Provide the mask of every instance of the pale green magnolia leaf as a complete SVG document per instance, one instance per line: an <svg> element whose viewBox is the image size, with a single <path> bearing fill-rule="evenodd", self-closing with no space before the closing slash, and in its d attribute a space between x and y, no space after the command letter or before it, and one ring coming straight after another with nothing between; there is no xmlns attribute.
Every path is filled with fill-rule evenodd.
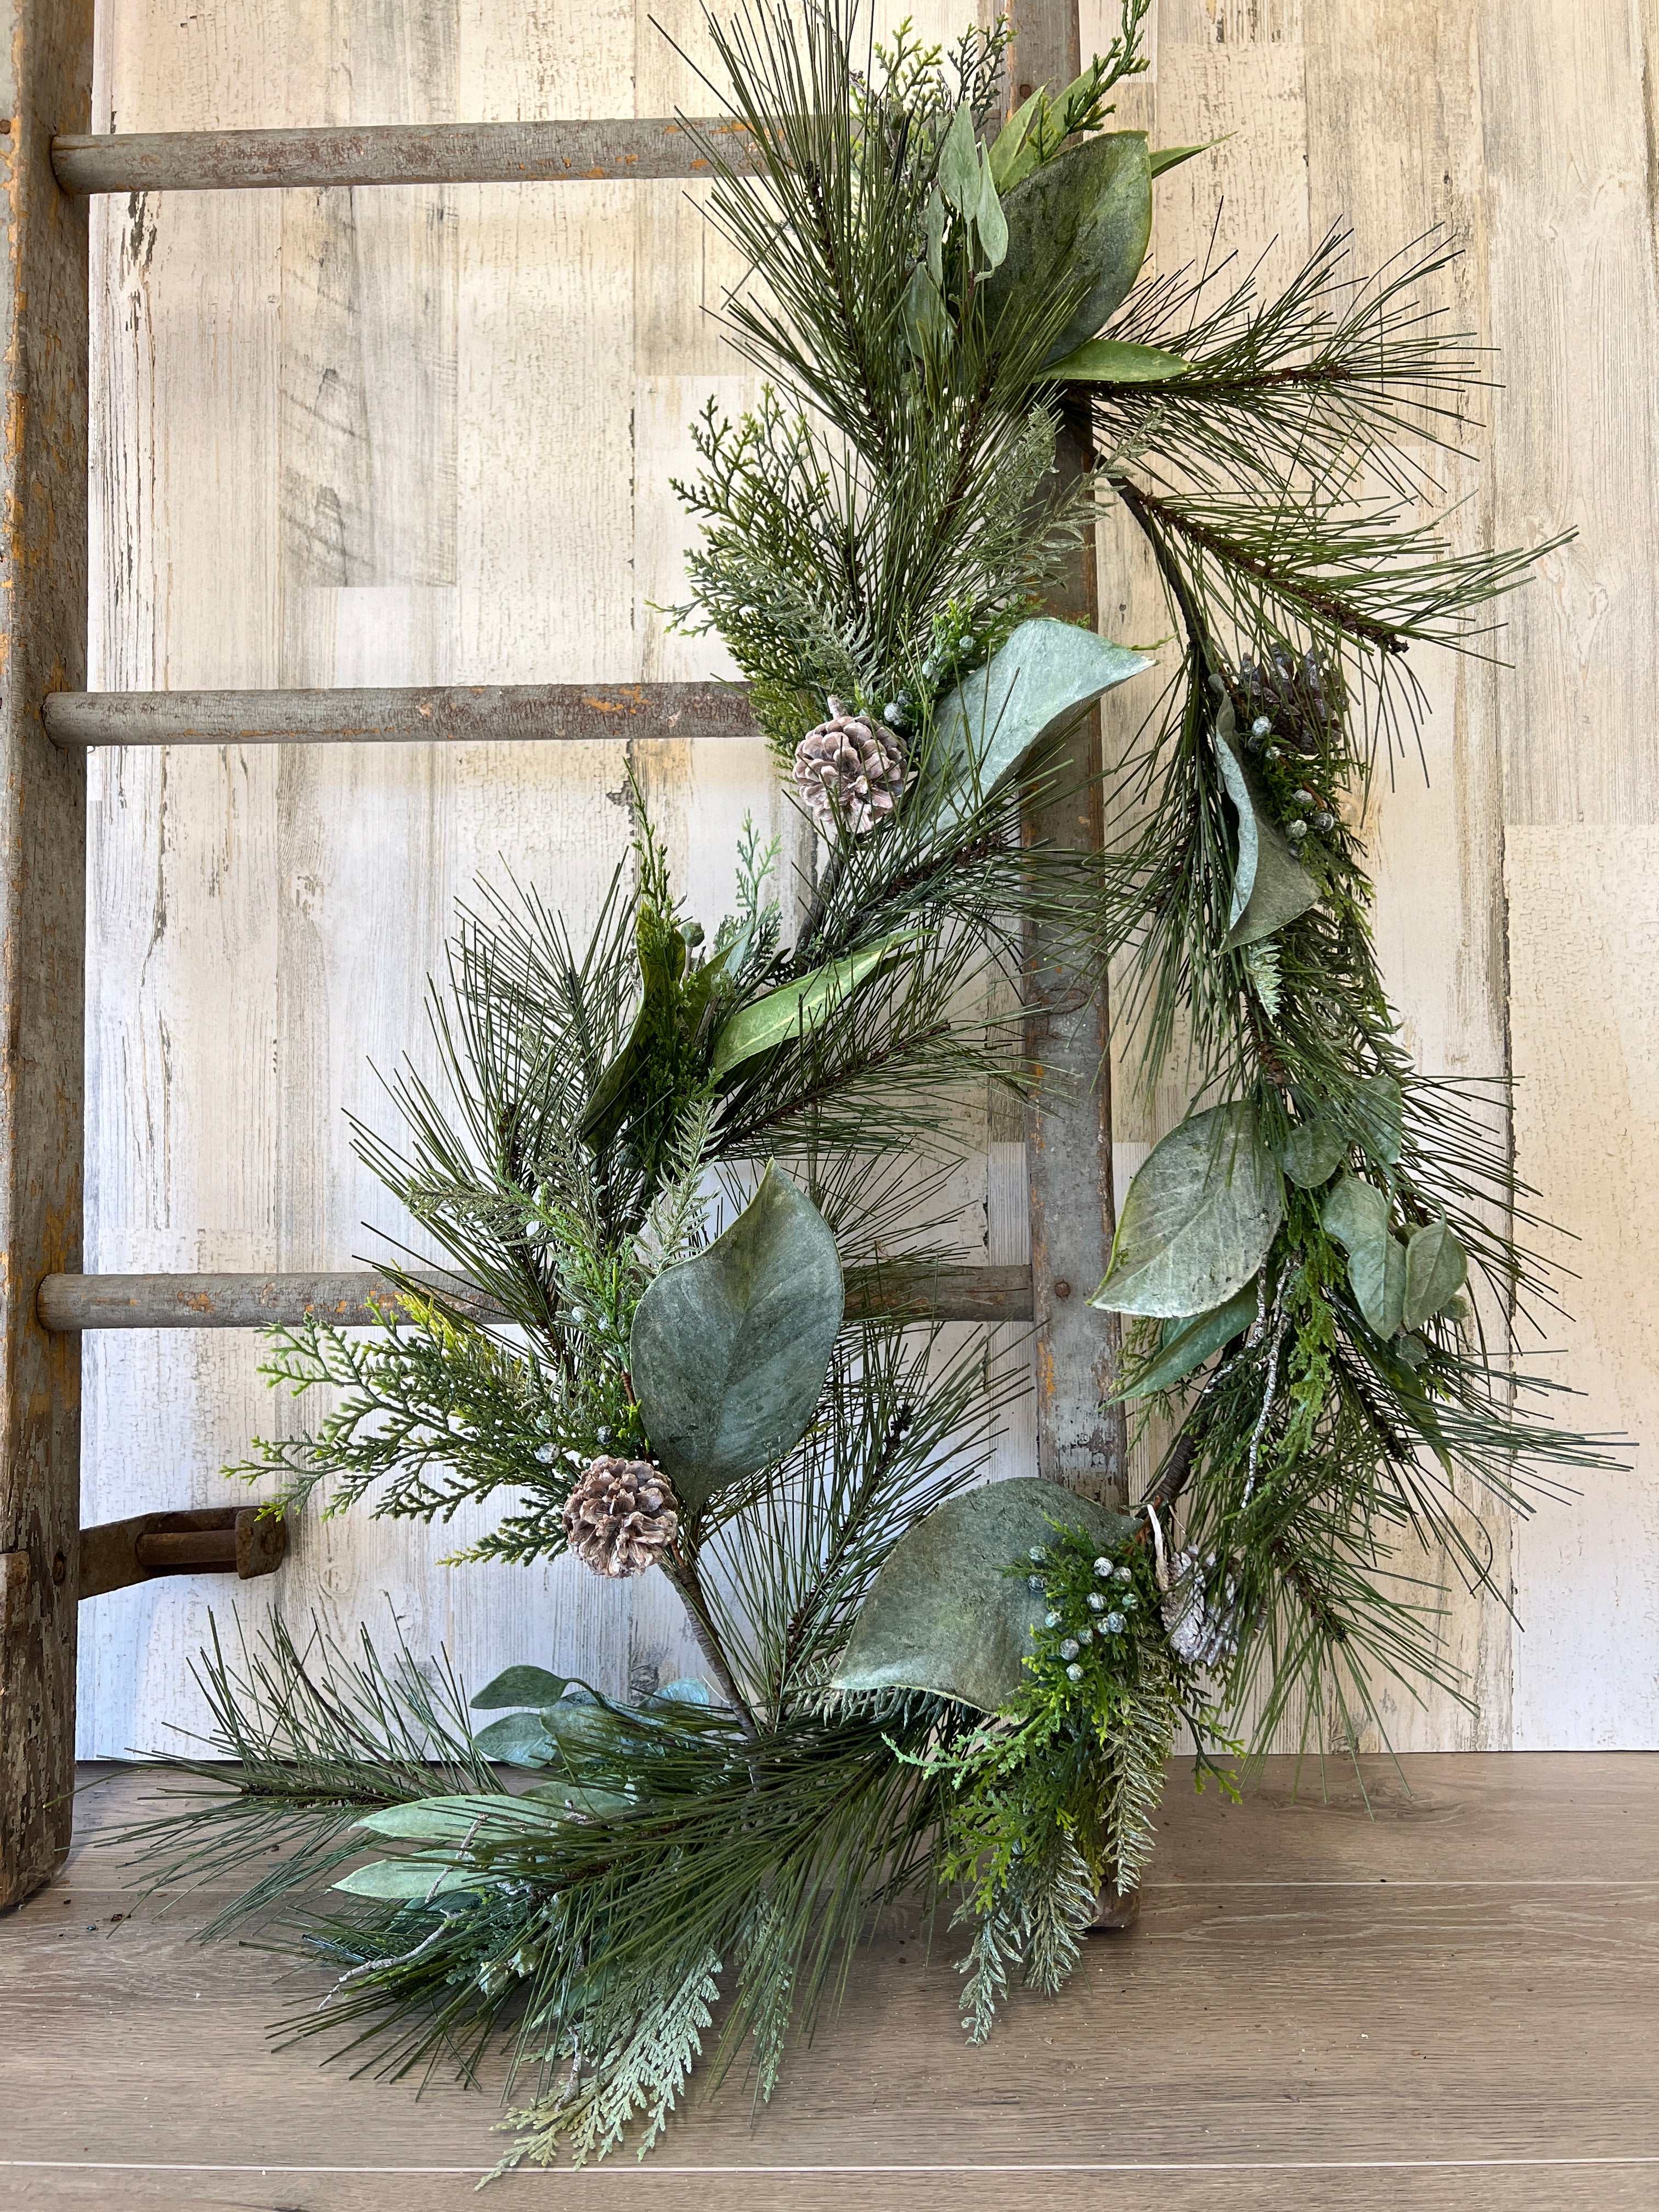
<svg viewBox="0 0 1659 2212"><path fill-rule="evenodd" d="M1132 385L1166 381L1187 373L1193 364L1182 356L1155 347L1103 338L1090 339L1044 372L1057 381Z"/></svg>
<svg viewBox="0 0 1659 2212"><path fill-rule="evenodd" d="M477 1748L490 1760L504 1764L539 1767L552 1764L558 1756L557 1747L542 1726L538 1714L532 1712L515 1712L483 1728L473 1739Z"/></svg>
<svg viewBox="0 0 1659 2212"><path fill-rule="evenodd" d="M1006 258L1009 241L1009 233L988 157L982 159L980 195L973 215L981 251L981 265L986 272L995 270Z"/></svg>
<svg viewBox="0 0 1659 2212"><path fill-rule="evenodd" d="M1361 1337L1358 1346L1376 1371L1395 1390L1402 1408L1439 1462L1449 1480L1454 1476L1454 1462L1436 1408L1416 1371L1418 1362L1409 1355L1401 1357L1409 1342L1405 1337L1377 1341Z"/></svg>
<svg viewBox="0 0 1659 2212"><path fill-rule="evenodd" d="M569 1782L538 1785L526 1795L538 1801L544 1812L571 1812L588 1820L604 1819L635 1808L639 1800L627 1793L589 1787Z"/></svg>
<svg viewBox="0 0 1659 2212"><path fill-rule="evenodd" d="M1225 946L1231 949L1247 946L1274 933L1314 905L1320 896L1317 883L1295 856L1286 838L1262 806L1222 726L1231 719L1229 711L1218 719L1215 744L1218 765L1237 819L1238 849Z"/></svg>
<svg viewBox="0 0 1659 2212"><path fill-rule="evenodd" d="M1107 1275L1090 1302L1108 1310L1157 1316L1203 1315L1230 1298L1258 1273L1284 1215L1279 1172L1260 1137L1253 1109L1239 1102L1196 1114L1158 1142L1133 1181L1126 1195Z"/></svg>
<svg viewBox="0 0 1659 2212"><path fill-rule="evenodd" d="M1328 1182L1343 1163L1347 1149L1340 1133L1321 1117L1294 1125L1279 1148L1278 1160L1287 1178L1299 1188L1315 1190Z"/></svg>
<svg viewBox="0 0 1659 2212"><path fill-rule="evenodd" d="M1149 165L1153 179L1208 150L1220 140L1200 144L1152 149L1149 155Z"/></svg>
<svg viewBox="0 0 1659 2212"><path fill-rule="evenodd" d="M971 107L966 104L957 108L940 148L937 173L938 186L947 204L960 216L971 216L978 205L981 191L979 152Z"/></svg>
<svg viewBox="0 0 1659 2212"><path fill-rule="evenodd" d="M1115 1395L1126 1403L1169 1389L1194 1370L1212 1354L1248 1327L1257 1316L1259 1303L1256 1284L1255 1279L1219 1307L1191 1319L1166 1338L1156 1363L1133 1386Z"/></svg>
<svg viewBox="0 0 1659 2212"><path fill-rule="evenodd" d="M710 1080L718 1081L745 1062L786 1042L809 1036L827 1020L862 982L914 943L919 933L914 930L890 934L773 992L732 1014L716 1036L710 1067Z"/></svg>
<svg viewBox="0 0 1659 2212"><path fill-rule="evenodd" d="M1457 1237L1443 1221L1419 1227L1407 1241L1403 1326L1413 1331L1447 1308L1462 1290L1468 1276L1468 1255Z"/></svg>
<svg viewBox="0 0 1659 2212"><path fill-rule="evenodd" d="M618 1716L591 1698L568 1697L541 1711L537 1717L545 1735L563 1750L580 1752L615 1746L623 1728Z"/></svg>
<svg viewBox="0 0 1659 2212"><path fill-rule="evenodd" d="M1355 1088L1352 1110L1367 1152L1381 1165L1392 1166L1400 1159L1402 1146L1402 1097L1400 1084L1392 1075L1377 1074L1365 1079Z"/></svg>
<svg viewBox="0 0 1659 2212"><path fill-rule="evenodd" d="M903 305L905 333L914 352L924 353L927 344L948 332L949 320L940 290L925 264L919 263L914 270Z"/></svg>
<svg viewBox="0 0 1659 2212"><path fill-rule="evenodd" d="M533 1665L524 1664L507 1668L471 1698L469 1708L475 1711L495 1711L546 1705L563 1697L569 1686L567 1678L559 1677Z"/></svg>
<svg viewBox="0 0 1659 2212"><path fill-rule="evenodd" d="M1388 1197L1375 1186L1352 1174L1346 1174L1325 1200L1320 1217L1326 1233L1351 1254L1365 1245L1377 1242L1387 1235L1389 1210Z"/></svg>
<svg viewBox="0 0 1659 2212"><path fill-rule="evenodd" d="M439 1858L422 1856L375 1861L356 1869L331 1886L350 1895L386 1901L424 1900L462 1889L477 1891L491 1886L489 1878Z"/></svg>
<svg viewBox="0 0 1659 2212"><path fill-rule="evenodd" d="M1022 1478L988 1484L945 1503L909 1530L890 1553L867 1593L830 1687L848 1693L905 1689L942 1695L989 1711L1009 1705L1027 1678L1023 1663L1032 1650L1032 1632L1042 1620L1046 1600L1029 1589L1026 1575L1005 1571L1054 1539L1055 1524L1083 1526L1103 1551L1121 1545L1137 1527L1133 1521L1039 1479Z"/></svg>
<svg viewBox="0 0 1659 2212"><path fill-rule="evenodd" d="M629 1371L651 1448L688 1511L794 1444L811 1421L842 1316L845 1291L833 1234L810 1201L773 1163L742 1214L707 1250L657 1276L639 1303L631 1332Z"/></svg>
<svg viewBox="0 0 1659 2212"><path fill-rule="evenodd" d="M514 1809L521 1801L504 1793L475 1793L427 1798L378 1809L353 1824L359 1829L386 1839L461 1844L471 1835L483 1833L486 1827L512 1824Z"/></svg>
<svg viewBox="0 0 1659 2212"><path fill-rule="evenodd" d="M935 807L939 830L945 830L974 803L1015 775L1046 740L1061 732L1105 692L1153 665L1152 657L1118 647L1088 629L1041 616L1021 623L998 653L941 702L936 717L936 772L953 779L957 788L941 794Z"/></svg>
<svg viewBox="0 0 1659 2212"><path fill-rule="evenodd" d="M1000 193L1008 192L1036 164L1035 153L1026 144L1028 135L1040 105L1046 101L1046 88L1038 88L1009 117L989 149L988 158L994 180Z"/></svg>
<svg viewBox="0 0 1659 2212"><path fill-rule="evenodd" d="M1085 284L1081 301L1054 337L1048 359L1057 362L1097 332L1130 291L1145 260L1152 221L1151 169L1145 133L1121 132L1090 137L1037 168L1006 192L1002 204L1009 233L1007 254L984 287L988 310L994 318L1025 310L1036 300Z"/></svg>
<svg viewBox="0 0 1659 2212"><path fill-rule="evenodd" d="M701 1678L680 1677L659 1686L645 1701L648 1708L660 1707L692 1706L705 1711L712 1711L712 1699L709 1684Z"/></svg>
<svg viewBox="0 0 1659 2212"><path fill-rule="evenodd" d="M1396 1237L1387 1234L1352 1249L1347 1258L1350 1285L1365 1322L1377 1335L1386 1340L1397 1334L1402 1327L1407 1276L1407 1249Z"/></svg>

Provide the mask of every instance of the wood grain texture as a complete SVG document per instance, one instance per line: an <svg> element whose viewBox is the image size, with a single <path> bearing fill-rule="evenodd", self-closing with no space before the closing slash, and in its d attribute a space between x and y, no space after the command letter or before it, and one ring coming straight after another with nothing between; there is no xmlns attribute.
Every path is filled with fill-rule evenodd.
<svg viewBox="0 0 1659 2212"><path fill-rule="evenodd" d="M5 1046L0 1055L0 1909L18 1900L49 1875L69 1838L64 1793L73 1757L81 1376L77 1346L46 1336L34 1315L33 1285L43 1273L81 1265L86 773L47 742L40 714L45 692L84 681L88 323L86 216L57 193L47 157L52 131L85 122L90 96L92 20L88 0L12 0L4 10L0 100L12 123L1 148L6 209L4 285L0 286L0 1006Z"/></svg>
<svg viewBox="0 0 1659 2212"><path fill-rule="evenodd" d="M61 135L52 141L52 165L64 193L73 196L260 189L309 189L399 185L684 179L707 173L709 162L676 118L301 127L258 131ZM743 126L706 118L696 127L720 143L722 155L738 167L745 166Z"/></svg>
<svg viewBox="0 0 1659 2212"><path fill-rule="evenodd" d="M758 735L744 693L738 686L691 683L671 684L452 685L389 689L368 687L268 691L125 691L48 694L42 710L47 734L60 747L331 743L629 742L636 736L672 736L678 743Z"/></svg>
<svg viewBox="0 0 1659 2212"><path fill-rule="evenodd" d="M378 1308L398 1295L386 1276L360 1272L288 1275L198 1274L179 1276L48 1276L41 1281L35 1301L41 1327L54 1334L120 1329L262 1329L314 1316L338 1328L375 1327ZM1033 1298L1029 1264L970 1267L941 1265L850 1275L845 1307L848 1315L909 1314L950 1322L1030 1320ZM443 1284L448 1300L483 1319L504 1320L503 1310L489 1297Z"/></svg>
<svg viewBox="0 0 1659 2212"><path fill-rule="evenodd" d="M1149 2212L1310 2207L1334 2212L1647 2212L1659 2179L1650 2037L1659 2029L1659 1774L1651 1758L1435 1756L1364 1763L1369 1808L1352 1774L1332 1771L1327 1802L1312 1771L1278 1759L1239 1807L1199 1796L1174 1772L1139 1927L1096 1940L1058 2002L1018 1999L988 2046L970 2050L957 2031L950 1944L927 1950L895 1928L857 1959L842 2012L790 2058L773 2103L754 2111L740 2078L694 2093L647 2167L620 2157L583 2176L529 2174L497 2185L508 2205L564 2197L684 2212L925 2212L945 2202L979 2212L1079 2212L1115 2201ZM313 2002L321 1978L259 1950L191 1942L213 1898L134 1911L122 1850L80 1850L53 1887L0 1925L0 2069L21 2115L0 2146L0 2202L234 2203L326 2212L459 2206L498 2150L493 2076L482 2095L318 2069L314 2050L270 2051L266 2021ZM129 1774L80 1801L86 1836L137 1810L156 1782Z"/></svg>

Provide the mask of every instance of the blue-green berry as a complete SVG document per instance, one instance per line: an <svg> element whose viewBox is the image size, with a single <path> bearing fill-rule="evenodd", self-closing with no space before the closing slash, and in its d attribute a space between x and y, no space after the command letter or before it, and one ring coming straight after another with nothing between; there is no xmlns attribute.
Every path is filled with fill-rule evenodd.
<svg viewBox="0 0 1659 2212"><path fill-rule="evenodd" d="M1066 1672L1068 1680L1075 1684L1083 1679L1083 1670L1080 1665L1073 1663L1066 1668Z"/></svg>
<svg viewBox="0 0 1659 2212"><path fill-rule="evenodd" d="M1052 1629L1060 1624L1061 1616L1058 1612L1051 1611L1045 1614L1045 1626Z"/></svg>
<svg viewBox="0 0 1659 2212"><path fill-rule="evenodd" d="M1098 1557L1093 1562L1096 1573L1106 1577L1111 1576L1114 1571L1112 1561L1109 1558Z"/></svg>
<svg viewBox="0 0 1659 2212"><path fill-rule="evenodd" d="M1103 1593L1092 1592L1088 1595L1087 1602L1091 1609L1097 1613L1105 1609L1109 1601Z"/></svg>
<svg viewBox="0 0 1659 2212"><path fill-rule="evenodd" d="M1115 1579L1127 1583L1133 1580L1133 1569L1126 1564L1118 1565L1115 1571Z"/></svg>
<svg viewBox="0 0 1659 2212"><path fill-rule="evenodd" d="M1078 1643L1073 1638L1066 1638L1060 1646L1060 1656L1066 1660L1076 1658L1079 1647Z"/></svg>
<svg viewBox="0 0 1659 2212"><path fill-rule="evenodd" d="M1123 1632L1126 1624L1124 1616L1121 1613L1114 1612L1107 1615L1103 1626L1107 1633L1115 1636Z"/></svg>

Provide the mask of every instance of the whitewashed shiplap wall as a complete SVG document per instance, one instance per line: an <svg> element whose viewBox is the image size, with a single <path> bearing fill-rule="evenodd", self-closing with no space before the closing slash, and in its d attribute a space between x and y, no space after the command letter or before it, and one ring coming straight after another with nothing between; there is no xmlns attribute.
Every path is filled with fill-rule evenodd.
<svg viewBox="0 0 1659 2212"><path fill-rule="evenodd" d="M1642 92L1653 11L1564 10L1549 0L1409 0L1384 12L1323 0L1159 0L1153 70L1121 110L1171 144L1235 135L1161 185L1156 252L1170 268L1203 242L1219 186L1226 239L1283 268L1344 215L1366 260L1446 220L1469 245L1449 301L1505 353L1493 468L1451 467L1468 542L1581 531L1518 609L1504 668L1429 663L1431 789L1409 769L1376 801L1380 932L1415 1051L1429 1068L1521 1078L1516 1157L1556 1215L1578 1227L1579 1320L1556 1334L1591 1422L1650 1435L1656 1396L1651 1175L1659 1147L1659 1062L1648 988L1659 916L1652 863L1656 300ZM196 196L95 204L92 676L97 686L527 681L709 674L713 647L665 637L655 605L676 597L684 527L665 480L688 459L685 425L711 391L735 408L750 388L708 324L722 266L691 193L662 184ZM100 1269L338 1267L374 1249L361 1224L396 1224L351 1155L341 1109L375 1109L369 1066L421 1042L423 983L471 878L510 867L582 917L623 849L620 757L605 748L368 748L97 756L92 810L88 1265ZM538 0L206 0L183 16L154 0L103 0L95 128L663 112L705 104L641 6ZM1453 1632L1483 1703L1478 1723L1444 1705L1391 1717L1404 1745L1633 1745L1659 1738L1658 1516L1640 1456L1632 1474L1589 1478L1581 1505L1487 1518L1529 1633L1449 1592ZM443 1570L456 1538L356 1517L302 1528L281 1600L342 1632L394 1609L416 1651L442 1644L472 1679L514 1658L553 1657L617 1690L678 1669L684 1652L666 1592L600 1590L568 1571ZM174 1334L88 1339L85 1518L226 1498L217 1468L276 1419L248 1336ZM82 1748L114 1755L193 1717L184 1666L230 1588L207 1579L115 1594L83 1615ZM639 746L635 759L698 910L718 915L743 811L784 825L759 747ZM1139 641L1164 626L1141 560L1115 538L1103 546L1103 626ZM988 1161L989 1257L1019 1252L1017 1158L999 1144ZM1180 1107L1119 1113L1124 1169ZM652 10L690 44L696 9ZM950 0L928 0L927 26L955 28ZM257 1618L278 1584L233 1601Z"/></svg>

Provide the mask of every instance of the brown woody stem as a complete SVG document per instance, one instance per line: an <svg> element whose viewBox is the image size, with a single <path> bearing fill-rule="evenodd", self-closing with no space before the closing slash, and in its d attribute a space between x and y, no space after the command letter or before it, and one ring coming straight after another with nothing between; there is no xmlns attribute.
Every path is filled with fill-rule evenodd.
<svg viewBox="0 0 1659 2212"><path fill-rule="evenodd" d="M744 1734L751 1741L757 1741L760 1732L755 1717L743 1694L716 1632L697 1571L694 1553L677 1541L671 1548L664 1569L680 1594L695 1639L723 1695L737 1716Z"/></svg>

